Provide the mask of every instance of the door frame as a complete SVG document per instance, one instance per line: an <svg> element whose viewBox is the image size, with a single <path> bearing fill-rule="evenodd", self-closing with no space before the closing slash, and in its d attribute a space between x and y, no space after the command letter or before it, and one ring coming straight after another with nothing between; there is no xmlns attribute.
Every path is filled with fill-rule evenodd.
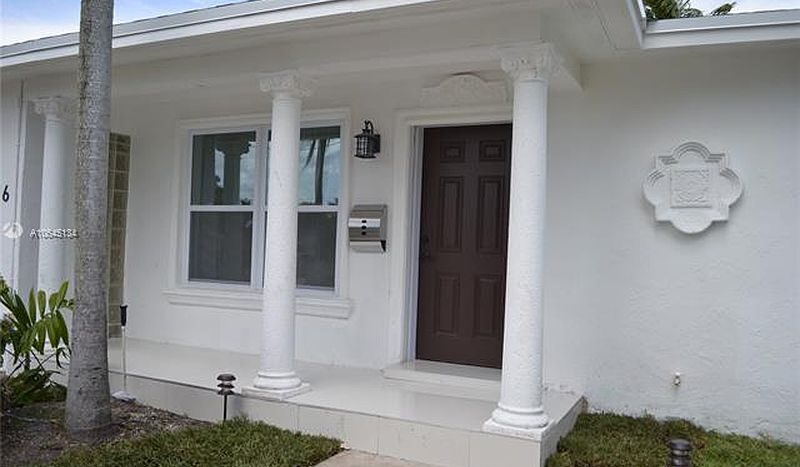
<svg viewBox="0 0 800 467"><path fill-rule="evenodd" d="M388 322L387 356L389 364L416 359L416 341L420 226L422 183L423 133L425 128L499 124L512 122L512 105L447 108L415 109L398 112L394 128L393 163L393 192L388 247L390 258L390 314Z"/></svg>

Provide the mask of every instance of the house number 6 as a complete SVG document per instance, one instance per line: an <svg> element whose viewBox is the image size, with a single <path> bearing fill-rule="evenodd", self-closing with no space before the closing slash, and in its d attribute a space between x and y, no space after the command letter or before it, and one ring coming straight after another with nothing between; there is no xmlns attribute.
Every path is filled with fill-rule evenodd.
<svg viewBox="0 0 800 467"><path fill-rule="evenodd" d="M8 189L8 185L5 185L3 192L2 197L3 202L7 203L10 199L10 195Z"/></svg>

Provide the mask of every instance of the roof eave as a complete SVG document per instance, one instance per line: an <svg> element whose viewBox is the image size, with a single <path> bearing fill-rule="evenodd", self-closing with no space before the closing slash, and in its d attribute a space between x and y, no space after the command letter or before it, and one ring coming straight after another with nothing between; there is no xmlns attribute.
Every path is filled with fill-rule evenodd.
<svg viewBox="0 0 800 467"><path fill-rule="evenodd" d="M305 20L357 13L397 7L436 2L441 0L254 0L153 18L115 25L113 33L113 48L119 48L150 44L170 40L188 38L216 33L276 24L299 22ZM78 33L74 32L0 47L0 68L76 56L78 51Z"/></svg>
<svg viewBox="0 0 800 467"><path fill-rule="evenodd" d="M800 41L800 9L735 14L729 15L654 21L647 24L643 42L643 49L654 49L731 44L738 43L752 43L776 41Z"/></svg>

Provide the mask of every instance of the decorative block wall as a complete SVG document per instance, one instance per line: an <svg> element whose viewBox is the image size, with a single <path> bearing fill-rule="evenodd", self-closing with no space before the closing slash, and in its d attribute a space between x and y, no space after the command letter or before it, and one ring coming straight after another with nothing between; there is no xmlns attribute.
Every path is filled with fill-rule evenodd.
<svg viewBox="0 0 800 467"><path fill-rule="evenodd" d="M108 313L109 335L113 337L121 336L120 315L119 306L123 303L124 295L125 243L129 178L130 136L111 133L109 139L108 206L108 239L109 257L108 273L109 277L108 302Z"/></svg>

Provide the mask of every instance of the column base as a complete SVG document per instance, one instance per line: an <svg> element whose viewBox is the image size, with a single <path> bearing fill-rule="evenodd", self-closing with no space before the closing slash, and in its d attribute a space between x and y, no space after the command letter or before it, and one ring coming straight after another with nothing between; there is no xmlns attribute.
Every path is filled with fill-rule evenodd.
<svg viewBox="0 0 800 467"><path fill-rule="evenodd" d="M246 396L260 399L278 401L282 401L310 391L312 387L307 383L301 383L299 386L287 389L266 389L253 386L247 386L242 389L242 394Z"/></svg>
<svg viewBox="0 0 800 467"><path fill-rule="evenodd" d="M243 388L243 395L264 399L277 400L284 400L309 391L311 388L309 384L302 382L295 372L289 372L272 373L264 372L259 372L254 380L253 385Z"/></svg>
<svg viewBox="0 0 800 467"><path fill-rule="evenodd" d="M541 441L543 434L549 427L550 421L544 411L541 407L533 410L514 410L500 406L493 411L491 418L484 423L483 427L483 431L491 433Z"/></svg>

